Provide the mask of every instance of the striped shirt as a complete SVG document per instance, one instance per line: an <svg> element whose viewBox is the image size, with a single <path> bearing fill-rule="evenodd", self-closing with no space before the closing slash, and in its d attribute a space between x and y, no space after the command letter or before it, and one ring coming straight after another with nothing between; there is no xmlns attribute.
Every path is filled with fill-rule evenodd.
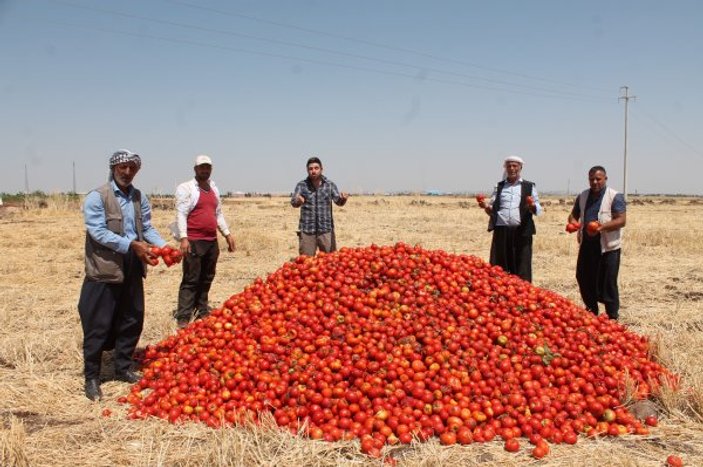
<svg viewBox="0 0 703 467"><path fill-rule="evenodd" d="M334 231L334 225L332 213L332 202L340 206L346 201L341 198L340 193L335 183L329 180L325 177L321 175L321 185L316 189L308 177L297 184L291 198L291 204L296 207L295 201L300 194L305 200L304 204L300 208L301 210L298 230L307 234L318 234L330 232Z"/></svg>

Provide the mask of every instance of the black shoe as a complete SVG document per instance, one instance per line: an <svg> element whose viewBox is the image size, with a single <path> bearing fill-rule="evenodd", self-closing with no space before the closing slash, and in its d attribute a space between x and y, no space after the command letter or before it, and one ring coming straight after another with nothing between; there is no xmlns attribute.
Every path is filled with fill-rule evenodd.
<svg viewBox="0 0 703 467"><path fill-rule="evenodd" d="M190 320L186 319L177 319L177 325L179 329L180 329L184 328L190 324Z"/></svg>
<svg viewBox="0 0 703 467"><path fill-rule="evenodd" d="M85 379L85 393L86 397L92 401L98 401L102 399L102 393L100 387L100 382L98 378L94 379Z"/></svg>
<svg viewBox="0 0 703 467"><path fill-rule="evenodd" d="M124 372L120 372L115 374L115 380L121 381L133 384L141 380L141 376L137 373L131 370L128 370Z"/></svg>

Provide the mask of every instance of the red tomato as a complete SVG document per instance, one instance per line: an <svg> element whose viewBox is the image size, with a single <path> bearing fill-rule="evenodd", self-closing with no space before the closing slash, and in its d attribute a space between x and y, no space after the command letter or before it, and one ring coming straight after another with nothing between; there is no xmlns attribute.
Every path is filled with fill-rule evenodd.
<svg viewBox="0 0 703 467"><path fill-rule="evenodd" d="M592 235L594 235L598 233L601 224L597 221L592 221L587 224L586 228L588 233Z"/></svg>
<svg viewBox="0 0 703 467"><path fill-rule="evenodd" d="M667 456L666 462L667 466L672 467L681 467L685 464L683 464L683 460L677 455L672 455L674 454Z"/></svg>
<svg viewBox="0 0 703 467"><path fill-rule="evenodd" d="M645 420L646 425L653 427L656 427L658 424L658 420L656 416L654 415L650 415L646 417Z"/></svg>
<svg viewBox="0 0 703 467"><path fill-rule="evenodd" d="M566 225L566 230L568 233L572 233L577 231L581 228L580 223L576 222L573 222Z"/></svg>
<svg viewBox="0 0 703 467"><path fill-rule="evenodd" d="M563 441L566 443L571 445L576 444L577 440L577 435L574 431L569 431L563 434Z"/></svg>
<svg viewBox="0 0 703 467"><path fill-rule="evenodd" d="M471 430L468 426L464 425L459 428L456 433L457 442L464 445L473 443L473 435Z"/></svg>
<svg viewBox="0 0 703 467"><path fill-rule="evenodd" d="M519 451L520 447L520 444L518 440L514 438L509 439L505 441L504 449L509 452L515 452Z"/></svg>
<svg viewBox="0 0 703 467"><path fill-rule="evenodd" d="M439 438L442 445L452 445L456 443L457 439L456 435L454 432L450 431L445 431L445 432L441 434Z"/></svg>
<svg viewBox="0 0 703 467"><path fill-rule="evenodd" d="M532 456L537 459L541 459L546 456L549 452L549 448L544 445L537 445L532 451Z"/></svg>

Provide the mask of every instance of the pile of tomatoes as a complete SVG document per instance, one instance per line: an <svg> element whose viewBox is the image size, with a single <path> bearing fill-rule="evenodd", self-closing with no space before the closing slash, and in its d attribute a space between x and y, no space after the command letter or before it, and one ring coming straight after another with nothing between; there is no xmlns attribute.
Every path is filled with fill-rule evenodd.
<svg viewBox="0 0 703 467"><path fill-rule="evenodd" d="M621 404L626 386L635 388L635 397L646 398L662 383L676 384L676 377L648 357L648 341L614 321L598 317L551 291L540 289L475 257L400 245L342 249L335 253L294 259L264 279L258 279L209 315L144 351L143 377L121 401L131 404L129 416L136 419L154 416L174 422L200 421L214 427L255 419L262 410L271 412L278 425L295 433L302 427L311 438L333 441L359 438L362 451L377 457L386 444L406 443L437 436L442 444L484 442L502 438L508 451L520 450L520 441L533 443L533 455L540 458L549 452L549 443L576 443L579 436L646 434L648 429Z"/></svg>

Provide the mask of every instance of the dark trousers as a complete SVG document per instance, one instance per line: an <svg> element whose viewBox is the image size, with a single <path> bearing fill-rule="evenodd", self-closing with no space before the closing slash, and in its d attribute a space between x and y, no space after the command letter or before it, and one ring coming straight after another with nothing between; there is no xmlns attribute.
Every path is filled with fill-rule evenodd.
<svg viewBox="0 0 703 467"><path fill-rule="evenodd" d="M99 379L103 351L114 349L115 372L120 374L133 368L133 356L143 328L144 316L143 264L131 251L125 257L125 281L120 284L113 284L84 280L79 300L78 307L83 333L84 372L86 379Z"/></svg>
<svg viewBox="0 0 703 467"><path fill-rule="evenodd" d="M178 307L175 313L175 318L179 320L189 320L195 313L201 315L208 313L208 294L216 273L216 266L219 255L219 247L217 241L193 240L190 242L191 252L184 257L183 264L183 274L181 283L179 288Z"/></svg>
<svg viewBox="0 0 703 467"><path fill-rule="evenodd" d="M601 253L600 241L591 241L583 240L580 246L577 263L576 276L582 299L587 309L598 315L598 302L604 303L607 315L612 319L619 319L619 294L617 280L619 270L621 250L617 250Z"/></svg>
<svg viewBox="0 0 703 467"><path fill-rule="evenodd" d="M501 226L496 226L493 231L492 241L490 255L490 264L500 266L507 272L517 275L530 283L532 279L532 244L533 240L532 235L523 235L521 229L517 228Z"/></svg>

